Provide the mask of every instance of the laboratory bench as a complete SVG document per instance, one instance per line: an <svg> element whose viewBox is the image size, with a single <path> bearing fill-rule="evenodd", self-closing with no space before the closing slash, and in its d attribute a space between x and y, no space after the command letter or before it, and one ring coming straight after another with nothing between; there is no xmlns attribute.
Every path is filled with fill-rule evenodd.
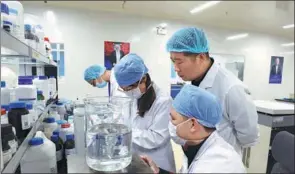
<svg viewBox="0 0 295 174"><path fill-rule="evenodd" d="M250 163L248 170L248 172L263 173L270 173L273 166L276 162L273 158L271 148L273 140L276 134L282 131L286 131L293 134L295 133L294 128L294 103L291 103L279 101L271 101L257 100L253 102L255 103L258 115L259 133L260 133L259 137L258 144L251 148Z"/></svg>
<svg viewBox="0 0 295 174"><path fill-rule="evenodd" d="M88 166L86 162L85 156L71 155L67 157L67 163L68 173L153 173L149 166L146 165L137 154L133 154L131 164L125 168L119 171L107 172L101 172L93 170L90 168Z"/></svg>

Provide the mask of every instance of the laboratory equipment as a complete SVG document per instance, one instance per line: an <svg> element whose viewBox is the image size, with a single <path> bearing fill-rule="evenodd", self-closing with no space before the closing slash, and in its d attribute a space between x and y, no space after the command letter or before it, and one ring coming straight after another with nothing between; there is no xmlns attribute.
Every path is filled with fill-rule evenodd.
<svg viewBox="0 0 295 174"><path fill-rule="evenodd" d="M70 135L66 135L66 140L64 144L65 156L67 157L68 155L72 155L76 153L75 145L74 136L73 134L68 134Z"/></svg>
<svg viewBox="0 0 295 174"><path fill-rule="evenodd" d="M7 87L6 89L6 83L5 81L1 81L1 105L9 105L10 101L10 91Z"/></svg>
<svg viewBox="0 0 295 174"><path fill-rule="evenodd" d="M7 141L9 146L10 146L11 153L13 154L17 151L18 145L16 137L13 131L13 128L11 124L1 124L1 137L2 141L4 138L6 142Z"/></svg>
<svg viewBox="0 0 295 174"><path fill-rule="evenodd" d="M5 109L1 109L1 117L0 121L1 119L1 124L8 124L8 120L7 111Z"/></svg>
<svg viewBox="0 0 295 174"><path fill-rule="evenodd" d="M49 140L52 135L54 131L58 129L58 126L56 122L55 123L55 118L53 117L48 117L43 120L44 133L47 138L48 138Z"/></svg>
<svg viewBox="0 0 295 174"><path fill-rule="evenodd" d="M35 102L37 98L37 90L35 86L34 87L33 82L31 78L22 78L20 79L19 80L19 85L15 90L16 101L17 100L22 101L26 101Z"/></svg>
<svg viewBox="0 0 295 174"><path fill-rule="evenodd" d="M132 108L133 102L130 98L120 97L88 97L84 100L85 102L86 128L86 161L89 167L95 170L100 171L115 171L120 170L128 166L132 159L131 147L132 145L132 134L131 130L132 122Z"/></svg>

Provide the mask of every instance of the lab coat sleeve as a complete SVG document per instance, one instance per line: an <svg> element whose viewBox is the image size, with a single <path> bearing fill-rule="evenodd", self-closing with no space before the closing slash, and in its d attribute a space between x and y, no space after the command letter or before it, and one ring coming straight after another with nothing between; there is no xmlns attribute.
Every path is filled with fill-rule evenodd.
<svg viewBox="0 0 295 174"><path fill-rule="evenodd" d="M225 100L225 104L227 109L227 113L232 124L233 124L233 128L236 133L237 138L242 147L244 148L252 146L256 144L258 140L259 135L258 126L258 116L257 112L256 107L253 102L251 97L246 90L248 90L244 87L239 85L235 86L233 86L229 91L227 95Z"/></svg>
<svg viewBox="0 0 295 174"><path fill-rule="evenodd" d="M154 103L151 109L153 110L151 114L152 115L145 115L148 117L152 117L154 118L151 125L148 129L143 129L133 128L132 131L132 141L137 145L146 149L152 149L160 147L160 146L168 141L169 141L170 136L169 134L168 125L170 117L170 111L171 107L172 99L167 97L165 97L156 103Z"/></svg>

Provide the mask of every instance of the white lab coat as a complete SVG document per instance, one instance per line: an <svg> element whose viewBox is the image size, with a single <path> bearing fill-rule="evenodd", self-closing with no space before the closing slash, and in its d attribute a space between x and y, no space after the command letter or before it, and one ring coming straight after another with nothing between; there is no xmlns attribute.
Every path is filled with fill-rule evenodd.
<svg viewBox="0 0 295 174"><path fill-rule="evenodd" d="M153 84L156 94L156 98L150 110L146 112L143 118L136 114L137 108L137 104L138 103L134 102L134 109L132 127L132 146L133 152L140 154L145 154L150 157L159 167L165 170L172 172L176 171L173 152L172 147L170 140L170 136L168 128L168 124L170 119L170 112L172 100L170 96L164 93L154 84ZM126 97L127 95L117 90L118 86L112 71L111 80L111 95L118 96Z"/></svg>
<svg viewBox="0 0 295 174"><path fill-rule="evenodd" d="M233 147L226 142L219 135L217 131L214 131L208 138L201 147L194 158L190 166L188 166L188 159L184 154L183 160L183 164L181 169L179 173L246 173L246 170L242 162L240 155L235 151Z"/></svg>
<svg viewBox="0 0 295 174"><path fill-rule="evenodd" d="M224 140L233 146L237 152L241 155L242 148L250 147L256 144L258 140L259 135L258 126L258 117L257 113L256 108L251 98L250 93L245 85L236 77L230 72L216 63L215 61L198 87L205 89L213 94L218 97L222 105L223 113L223 118L217 126L217 130L220 136L224 138Z"/></svg>

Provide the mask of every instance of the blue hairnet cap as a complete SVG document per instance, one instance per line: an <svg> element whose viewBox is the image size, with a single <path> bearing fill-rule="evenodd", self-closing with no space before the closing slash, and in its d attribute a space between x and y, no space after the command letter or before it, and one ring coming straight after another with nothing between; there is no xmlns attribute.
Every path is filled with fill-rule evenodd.
<svg viewBox="0 0 295 174"><path fill-rule="evenodd" d="M205 90L195 86L187 84L183 86L181 90L177 95L173 102L173 108L180 114L187 117L193 117L197 119L200 124L207 127L212 128L216 127L216 124L221 120L222 114L222 110L220 104L218 100L214 95L210 93Z"/></svg>
<svg viewBox="0 0 295 174"><path fill-rule="evenodd" d="M166 45L166 48L168 52L180 52L199 53L204 53L209 52L209 47L207 39L205 34L203 30L198 28L192 27L187 27L189 28L184 28L177 31L176 31L168 41Z"/></svg>
<svg viewBox="0 0 295 174"><path fill-rule="evenodd" d="M131 53L126 55L115 65L114 70L115 77L119 86L124 87L129 86L140 80L148 71L148 69L145 65L141 57L140 58L137 54Z"/></svg>
<svg viewBox="0 0 295 174"><path fill-rule="evenodd" d="M84 80L89 81L95 79L96 79L102 75L106 70L106 68L102 66L98 65L93 65L89 67L84 71Z"/></svg>

